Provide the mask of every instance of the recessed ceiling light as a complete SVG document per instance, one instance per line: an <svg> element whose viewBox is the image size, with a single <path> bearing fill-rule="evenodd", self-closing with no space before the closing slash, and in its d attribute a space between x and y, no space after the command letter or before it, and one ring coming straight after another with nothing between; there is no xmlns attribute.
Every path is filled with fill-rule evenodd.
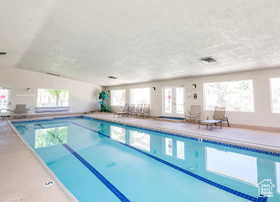
<svg viewBox="0 0 280 202"><path fill-rule="evenodd" d="M200 58L201 61L209 63L213 63L217 62L215 58L211 57L204 57Z"/></svg>
<svg viewBox="0 0 280 202"><path fill-rule="evenodd" d="M6 55L8 53L6 52L0 52L0 55Z"/></svg>
<svg viewBox="0 0 280 202"><path fill-rule="evenodd" d="M113 79L117 79L117 77L113 76L108 76L108 78Z"/></svg>

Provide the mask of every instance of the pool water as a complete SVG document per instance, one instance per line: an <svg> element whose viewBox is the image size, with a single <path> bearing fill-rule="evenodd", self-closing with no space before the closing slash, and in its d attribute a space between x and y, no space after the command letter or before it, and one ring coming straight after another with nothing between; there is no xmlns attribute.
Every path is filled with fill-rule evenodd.
<svg viewBox="0 0 280 202"><path fill-rule="evenodd" d="M280 202L280 156L237 148L224 145L147 130L127 126L85 117L72 117L74 118L57 119L38 121L14 122L13 124L26 143L32 148L72 194L81 202L113 202L117 201L146 202L226 202L257 201Z"/></svg>

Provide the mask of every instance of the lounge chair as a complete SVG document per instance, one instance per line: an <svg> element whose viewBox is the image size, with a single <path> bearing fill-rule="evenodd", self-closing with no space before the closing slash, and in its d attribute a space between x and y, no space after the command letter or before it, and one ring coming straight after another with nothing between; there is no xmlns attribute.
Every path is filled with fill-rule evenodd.
<svg viewBox="0 0 280 202"><path fill-rule="evenodd" d="M124 115L128 116L129 114L129 106L130 105L126 104L125 105L120 112L116 112L115 115L120 116L126 116Z"/></svg>
<svg viewBox="0 0 280 202"><path fill-rule="evenodd" d="M137 114L136 111L136 105L135 104L131 104L130 106L129 104L129 113L128 114L132 116L136 115Z"/></svg>
<svg viewBox="0 0 280 202"><path fill-rule="evenodd" d="M201 119L201 106L199 105L191 105L190 110L186 115L185 113L185 119L188 120L197 122L198 121Z"/></svg>
<svg viewBox="0 0 280 202"><path fill-rule="evenodd" d="M139 104L137 105L136 106L136 115L138 116L142 116L143 114L143 104Z"/></svg>
<svg viewBox="0 0 280 202"><path fill-rule="evenodd" d="M141 115L142 105L143 104L136 104L134 108L134 111L132 111L132 115L136 116L140 116Z"/></svg>
<svg viewBox="0 0 280 202"><path fill-rule="evenodd" d="M23 118L27 117L28 113L30 110L31 109L26 107L28 106L25 104L16 104L15 109L13 110L7 110L11 112L12 112L11 115L12 117L17 118Z"/></svg>
<svg viewBox="0 0 280 202"><path fill-rule="evenodd" d="M216 120L220 120L222 122L227 122L228 127L230 127L230 125L227 115L226 117L226 112L225 107L215 107L214 113L213 115L213 119Z"/></svg>
<svg viewBox="0 0 280 202"><path fill-rule="evenodd" d="M143 117L149 117L150 115L150 105L148 104L144 104L143 107Z"/></svg>

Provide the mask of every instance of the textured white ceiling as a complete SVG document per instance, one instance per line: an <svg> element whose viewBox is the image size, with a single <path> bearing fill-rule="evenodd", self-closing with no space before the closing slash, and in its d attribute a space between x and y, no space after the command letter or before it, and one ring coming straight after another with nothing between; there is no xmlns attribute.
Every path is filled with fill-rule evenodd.
<svg viewBox="0 0 280 202"><path fill-rule="evenodd" d="M85 0L81 1L73 0L9 0L1 2L0 11L0 51L7 51L8 55L0 57L0 68L16 67L35 71L56 73L66 77L102 85L112 85L178 77L211 74L280 66L280 0L255 0L251 1L237 0L147 0ZM204 64L198 59L205 56L213 56L218 62L214 64ZM120 78L116 80L107 79L110 74Z"/></svg>

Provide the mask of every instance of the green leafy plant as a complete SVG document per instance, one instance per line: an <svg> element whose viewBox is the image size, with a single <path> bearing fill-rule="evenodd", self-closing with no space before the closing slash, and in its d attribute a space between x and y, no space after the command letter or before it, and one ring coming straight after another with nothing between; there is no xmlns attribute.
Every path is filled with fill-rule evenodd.
<svg viewBox="0 0 280 202"><path fill-rule="evenodd" d="M107 101L109 98L109 92L105 90L103 90L99 93L99 97L100 103L99 101L100 105L100 108L101 112L110 112L109 105L108 106Z"/></svg>

